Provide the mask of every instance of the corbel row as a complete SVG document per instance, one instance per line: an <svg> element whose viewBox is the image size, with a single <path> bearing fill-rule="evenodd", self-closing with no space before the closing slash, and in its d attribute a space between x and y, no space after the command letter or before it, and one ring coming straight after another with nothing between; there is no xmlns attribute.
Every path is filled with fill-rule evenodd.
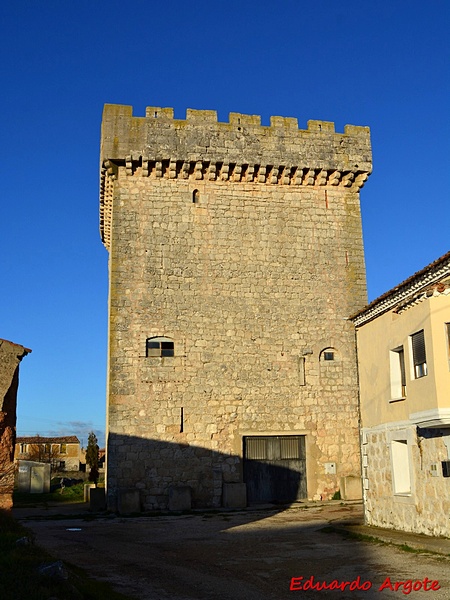
<svg viewBox="0 0 450 600"><path fill-rule="evenodd" d="M125 160L126 176L138 175L154 178L205 180L211 181L259 183L273 185L317 186L341 186L349 188L355 185L360 189L368 178L368 173L362 172L331 170L316 168L302 168L297 166L285 165L241 164L229 162L188 161L166 160L150 160L145 156L134 161L132 156L127 156ZM107 167L108 174L116 175L112 166Z"/></svg>

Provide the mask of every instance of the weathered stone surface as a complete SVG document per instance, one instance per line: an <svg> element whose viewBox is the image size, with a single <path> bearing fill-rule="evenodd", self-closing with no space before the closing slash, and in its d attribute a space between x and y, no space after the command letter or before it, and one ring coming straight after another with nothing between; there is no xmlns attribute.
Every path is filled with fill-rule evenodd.
<svg viewBox="0 0 450 600"><path fill-rule="evenodd" d="M191 486L193 506L219 506L224 483L243 483L243 444L246 436L293 435L305 436L308 498L330 498L338 490L340 477L359 476L358 406L354 329L347 317L366 304L365 276L358 190L371 170L369 129L346 126L345 134L335 134L333 124L311 121L306 132L297 129L296 120L275 118L270 127L260 127L257 117L233 114L228 124L217 123L213 113L190 111L186 122L173 120L169 109L149 109L147 118L132 117L130 107L105 107L104 113L102 145L101 226L103 239L110 252L108 414L108 503L113 507L120 488L137 488L144 508L168 508L169 485ZM159 337L174 342L174 356L146 356L146 340ZM324 463L336 462L336 473L327 473Z"/></svg>
<svg viewBox="0 0 450 600"><path fill-rule="evenodd" d="M226 508L242 508L247 506L246 483L223 483L223 506Z"/></svg>
<svg viewBox="0 0 450 600"><path fill-rule="evenodd" d="M95 487L90 490L89 496L90 510L96 512L105 510L106 506L105 493L105 487Z"/></svg>
<svg viewBox="0 0 450 600"><path fill-rule="evenodd" d="M188 486L169 486L169 511L181 511L190 510L192 506L191 495L191 488Z"/></svg>
<svg viewBox="0 0 450 600"><path fill-rule="evenodd" d="M14 486L14 449L16 433L16 409L19 374L19 363L31 350L27 349L20 345L0 339L0 509L9 510L12 506L12 494Z"/></svg>
<svg viewBox="0 0 450 600"><path fill-rule="evenodd" d="M362 499L362 486L361 477L349 476L341 478L340 485L340 490L341 498L345 500L358 500Z"/></svg>
<svg viewBox="0 0 450 600"><path fill-rule="evenodd" d="M117 511L121 514L128 514L137 513L141 511L141 507L138 489L127 489L121 488L117 494Z"/></svg>

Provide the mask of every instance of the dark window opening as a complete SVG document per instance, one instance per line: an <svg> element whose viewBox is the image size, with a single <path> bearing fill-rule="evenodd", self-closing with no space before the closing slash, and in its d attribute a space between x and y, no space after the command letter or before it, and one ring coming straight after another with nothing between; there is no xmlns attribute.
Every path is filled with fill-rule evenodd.
<svg viewBox="0 0 450 600"><path fill-rule="evenodd" d="M146 342L146 357L174 357L174 342L166 339L156 338L149 338Z"/></svg>
<svg viewBox="0 0 450 600"><path fill-rule="evenodd" d="M422 330L411 336L413 359L414 371L414 375L416 379L427 375L427 369L426 356L424 335L424 331Z"/></svg>
<svg viewBox="0 0 450 600"><path fill-rule="evenodd" d="M199 201L199 192L197 189L193 191L192 198L192 202L194 203L198 203Z"/></svg>
<svg viewBox="0 0 450 600"><path fill-rule="evenodd" d="M334 352L330 351L325 351L324 354L324 360L327 361L333 361L334 359Z"/></svg>

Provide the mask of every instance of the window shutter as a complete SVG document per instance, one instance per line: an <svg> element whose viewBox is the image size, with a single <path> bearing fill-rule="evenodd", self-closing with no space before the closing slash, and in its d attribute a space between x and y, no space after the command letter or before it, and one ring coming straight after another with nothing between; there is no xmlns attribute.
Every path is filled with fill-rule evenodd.
<svg viewBox="0 0 450 600"><path fill-rule="evenodd" d="M420 365L426 363L426 357L424 335L424 331L422 330L412 335L412 342L413 356L414 366Z"/></svg>

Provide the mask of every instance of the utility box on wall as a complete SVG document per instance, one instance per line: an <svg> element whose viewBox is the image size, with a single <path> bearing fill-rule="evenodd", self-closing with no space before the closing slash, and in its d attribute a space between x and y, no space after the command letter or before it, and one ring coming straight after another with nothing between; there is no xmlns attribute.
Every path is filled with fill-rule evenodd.
<svg viewBox="0 0 450 600"><path fill-rule="evenodd" d="M25 493L46 493L50 492L51 465L47 463L41 463L33 461L18 461L19 467L18 465L17 481L18 491Z"/></svg>

